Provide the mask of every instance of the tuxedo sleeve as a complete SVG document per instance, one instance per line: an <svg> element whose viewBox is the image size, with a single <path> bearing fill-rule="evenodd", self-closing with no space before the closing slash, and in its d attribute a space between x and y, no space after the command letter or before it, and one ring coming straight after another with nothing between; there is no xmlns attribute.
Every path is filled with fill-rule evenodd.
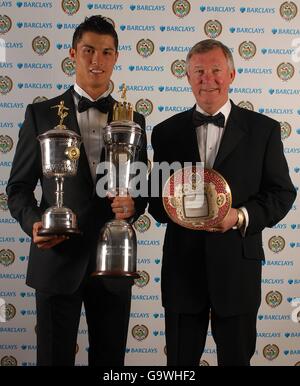
<svg viewBox="0 0 300 386"><path fill-rule="evenodd" d="M296 191L290 178L289 171L286 159L284 155L280 132L280 125L276 124L271 131L264 156L263 169L262 174L261 185L258 193L251 197L243 206L247 209L249 216L249 224L247 230L247 234L253 234L261 231L266 227L272 227L278 223L282 219L283 219L290 209L296 197Z"/></svg>
<svg viewBox="0 0 300 386"><path fill-rule="evenodd" d="M25 120L19 132L19 137L6 190L8 197L8 205L11 215L19 222L21 227L28 235L32 237L32 229L34 222L41 220L41 212L38 207L34 192L42 171L41 166L40 146L38 141L35 120L32 105L28 105L25 115Z"/></svg>

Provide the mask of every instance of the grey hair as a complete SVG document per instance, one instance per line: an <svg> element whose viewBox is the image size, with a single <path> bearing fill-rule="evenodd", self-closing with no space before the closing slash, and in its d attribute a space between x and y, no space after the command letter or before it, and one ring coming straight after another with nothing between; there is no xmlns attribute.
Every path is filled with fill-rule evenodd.
<svg viewBox="0 0 300 386"><path fill-rule="evenodd" d="M187 55L186 60L186 68L188 72L189 64L190 60L193 55L198 54L205 53L210 51L216 48L220 48L224 54L227 60L230 70L234 70L235 66L234 67L234 62L232 54L229 48L219 41L212 39L207 39L199 42L194 45L190 50Z"/></svg>

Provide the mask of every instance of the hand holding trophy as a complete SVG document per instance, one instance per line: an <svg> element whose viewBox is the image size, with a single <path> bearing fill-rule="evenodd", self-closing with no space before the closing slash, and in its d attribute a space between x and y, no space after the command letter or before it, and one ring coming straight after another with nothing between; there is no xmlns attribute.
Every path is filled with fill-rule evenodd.
<svg viewBox="0 0 300 386"><path fill-rule="evenodd" d="M119 102L115 104L113 112L113 121L104 128L105 160L108 167L108 191L111 196L125 196L129 195L131 178L133 177L132 170L133 163L137 160L137 154L142 145L143 137L143 131L141 127L133 121L133 109L131 104L126 102L126 87L123 83L122 96L125 102ZM97 249L96 270L92 275L97 275L119 277L126 276L135 278L139 276L136 271L136 256L137 244L135 232L132 226L125 220L121 220L113 219L105 224L100 232Z"/></svg>
<svg viewBox="0 0 300 386"><path fill-rule="evenodd" d="M38 232L38 236L68 235L79 234L80 232L78 228L76 216L71 209L63 206L63 190L64 178L75 176L77 172L77 166L80 153L81 137L73 131L68 129L63 125L63 121L68 114L68 108L64 106L64 101L60 101L59 105L53 106L53 108L58 108L58 115L60 119L59 124L52 129L38 136L41 148L43 173L48 178L55 178L56 184L56 192L55 190L56 201L55 205L46 210L42 217L42 227Z"/></svg>
<svg viewBox="0 0 300 386"><path fill-rule="evenodd" d="M225 219L230 210L232 203L232 198L230 188L223 176L213 169L204 168L199 166L190 166L178 170L169 178L164 187L163 192L163 204L166 211L171 220L180 225L187 228L197 230L216 231L215 227Z"/></svg>

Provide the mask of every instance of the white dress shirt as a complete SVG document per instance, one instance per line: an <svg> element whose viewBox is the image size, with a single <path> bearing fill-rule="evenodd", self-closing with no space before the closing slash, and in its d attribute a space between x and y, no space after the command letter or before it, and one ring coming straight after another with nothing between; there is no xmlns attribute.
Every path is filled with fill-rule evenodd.
<svg viewBox="0 0 300 386"><path fill-rule="evenodd" d="M228 98L227 102L213 115L216 115L221 112L225 118L225 123L224 128L216 126L212 123L205 124L200 126L196 128L197 138L199 151L201 160L204 164L204 168L213 168L214 163L219 149L220 145L226 126L227 121L231 110L231 104ZM245 227L241 231L242 235L244 236L249 223L249 217L247 209L244 207L239 208L242 210L245 216ZM196 111L197 111L205 115L210 115L203 110L200 106L196 105Z"/></svg>
<svg viewBox="0 0 300 386"><path fill-rule="evenodd" d="M77 107L79 100L75 93L74 96L74 101L76 109L76 115L85 150L89 164L91 175L95 184L96 178L96 168L100 161L101 154L103 147L103 129L107 124L108 117L108 113L102 113L97 109L92 107L85 111L81 113L78 112ZM90 96L75 83L74 89L79 96L83 96L92 101L94 101ZM97 100L105 97L109 95L112 91L112 86L110 82L108 90L97 98Z"/></svg>

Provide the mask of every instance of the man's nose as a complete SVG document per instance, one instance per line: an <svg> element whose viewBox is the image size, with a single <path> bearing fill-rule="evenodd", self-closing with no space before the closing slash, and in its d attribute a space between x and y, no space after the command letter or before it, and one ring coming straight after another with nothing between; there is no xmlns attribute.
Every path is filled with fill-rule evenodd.
<svg viewBox="0 0 300 386"><path fill-rule="evenodd" d="M101 65L102 63L102 59L103 55L99 52L95 51L93 54L92 59L92 64Z"/></svg>

